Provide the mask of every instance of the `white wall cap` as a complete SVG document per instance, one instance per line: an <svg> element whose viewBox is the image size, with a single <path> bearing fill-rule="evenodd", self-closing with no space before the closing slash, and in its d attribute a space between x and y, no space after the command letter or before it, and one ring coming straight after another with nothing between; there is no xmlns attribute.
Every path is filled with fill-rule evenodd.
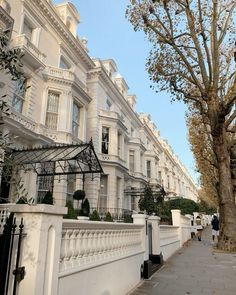
<svg viewBox="0 0 236 295"><path fill-rule="evenodd" d="M38 213L56 215L65 215L67 212L68 208L66 207L56 206L52 205L40 204L36 205L20 204L17 204L10 206L9 209L10 212L19 213Z"/></svg>

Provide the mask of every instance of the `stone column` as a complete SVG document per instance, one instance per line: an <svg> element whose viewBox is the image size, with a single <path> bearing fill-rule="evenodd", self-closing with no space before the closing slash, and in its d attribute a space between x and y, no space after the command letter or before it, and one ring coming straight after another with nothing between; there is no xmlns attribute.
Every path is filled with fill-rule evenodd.
<svg viewBox="0 0 236 295"><path fill-rule="evenodd" d="M62 230L62 216L67 213L67 208L41 204L36 206L22 205L14 205L9 208L10 211L15 213L16 219L18 223L22 217L23 218L24 224L24 233L26 234L22 241L20 262L20 266L25 266L25 277L19 284L17 295L23 295L27 294L36 295L56 295L57 293L59 265Z"/></svg>

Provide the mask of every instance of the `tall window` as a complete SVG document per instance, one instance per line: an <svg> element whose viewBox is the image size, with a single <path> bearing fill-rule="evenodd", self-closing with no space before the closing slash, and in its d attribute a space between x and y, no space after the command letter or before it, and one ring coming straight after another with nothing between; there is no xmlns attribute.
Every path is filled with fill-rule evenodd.
<svg viewBox="0 0 236 295"><path fill-rule="evenodd" d="M134 137L135 133L134 135L134 128L131 127L131 132L130 130L131 136L132 137Z"/></svg>
<svg viewBox="0 0 236 295"><path fill-rule="evenodd" d="M130 172L134 172L134 150L130 150L129 153L129 168Z"/></svg>
<svg viewBox="0 0 236 295"><path fill-rule="evenodd" d="M107 194L108 190L107 186L108 180L108 175L101 175L100 187L100 191L99 206L100 212L106 212L107 204Z"/></svg>
<svg viewBox="0 0 236 295"><path fill-rule="evenodd" d="M104 154L108 154L109 150L108 152L109 142L109 128L107 127L102 127L102 153Z"/></svg>
<svg viewBox="0 0 236 295"><path fill-rule="evenodd" d="M24 78L22 79L18 79L16 82L13 96L12 105L14 109L18 112L22 112L23 104L23 103L25 99L26 85L26 79Z"/></svg>
<svg viewBox="0 0 236 295"><path fill-rule="evenodd" d="M52 175L48 176L39 176L38 179L38 200L36 200L40 203L45 195L48 191L53 191L53 188L54 176ZM55 169L55 166L53 162L49 162L45 163L41 163L40 165L41 173L44 173L49 172L53 173Z"/></svg>
<svg viewBox="0 0 236 295"><path fill-rule="evenodd" d="M59 67L63 69L70 69L71 68L69 64L62 55L60 58L60 62Z"/></svg>
<svg viewBox="0 0 236 295"><path fill-rule="evenodd" d="M73 109L72 126L72 132L73 136L78 137L79 128L80 118L80 110L79 106L75 103L73 103Z"/></svg>
<svg viewBox="0 0 236 295"><path fill-rule="evenodd" d="M147 165L147 177L150 178L151 178L151 161L148 160L146 163Z"/></svg>
<svg viewBox="0 0 236 295"><path fill-rule="evenodd" d="M118 156L121 157L122 155L122 134L118 132Z"/></svg>
<svg viewBox="0 0 236 295"><path fill-rule="evenodd" d="M26 20L25 19L23 26L23 28L22 33L25 34L28 39L28 40L32 41L33 31L34 29L30 23Z"/></svg>
<svg viewBox="0 0 236 295"><path fill-rule="evenodd" d="M56 93L52 91L49 91L48 94L47 109L46 118L46 122L45 124L47 128L55 130L57 129L58 117L59 98L60 97L59 93Z"/></svg>
<svg viewBox="0 0 236 295"><path fill-rule="evenodd" d="M111 110L112 103L111 105L111 103L107 98L105 104L105 108L107 111Z"/></svg>

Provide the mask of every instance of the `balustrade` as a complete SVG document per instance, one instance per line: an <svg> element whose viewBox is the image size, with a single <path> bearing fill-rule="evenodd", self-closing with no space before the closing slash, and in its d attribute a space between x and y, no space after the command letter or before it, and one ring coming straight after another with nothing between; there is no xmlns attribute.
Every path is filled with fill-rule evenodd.
<svg viewBox="0 0 236 295"><path fill-rule="evenodd" d="M113 223L100 222L82 221L65 221L63 224L62 238L60 260L60 272L72 269L75 267L79 267L88 266L92 264L99 264L108 260L117 259L125 256L134 255L142 251L141 230L142 226L133 224Z"/></svg>

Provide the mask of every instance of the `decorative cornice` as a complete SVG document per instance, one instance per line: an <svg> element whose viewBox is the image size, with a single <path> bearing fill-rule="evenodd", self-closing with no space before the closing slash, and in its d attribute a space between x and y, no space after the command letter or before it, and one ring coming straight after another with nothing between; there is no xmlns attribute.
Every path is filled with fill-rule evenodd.
<svg viewBox="0 0 236 295"><path fill-rule="evenodd" d="M139 118L136 112L133 110L128 102L123 96L120 92L116 84L114 83L113 82L107 74L103 67L97 67L97 68L90 70L88 74L88 84L95 82L91 80L96 79L101 79L104 84L115 94L113 95L120 97L120 100L123 105L129 113L133 118L135 117L138 124L142 125L142 123Z"/></svg>
<svg viewBox="0 0 236 295"><path fill-rule="evenodd" d="M94 63L85 50L83 46L80 42L79 39L75 38L71 32L68 29L61 19L56 9L53 5L53 4L45 0L26 0L22 1L27 3L32 9L35 7L40 8L41 16L45 18L45 23L48 22L50 23L52 27L57 33L60 37L62 39L71 46L82 60L88 69L94 68Z"/></svg>

